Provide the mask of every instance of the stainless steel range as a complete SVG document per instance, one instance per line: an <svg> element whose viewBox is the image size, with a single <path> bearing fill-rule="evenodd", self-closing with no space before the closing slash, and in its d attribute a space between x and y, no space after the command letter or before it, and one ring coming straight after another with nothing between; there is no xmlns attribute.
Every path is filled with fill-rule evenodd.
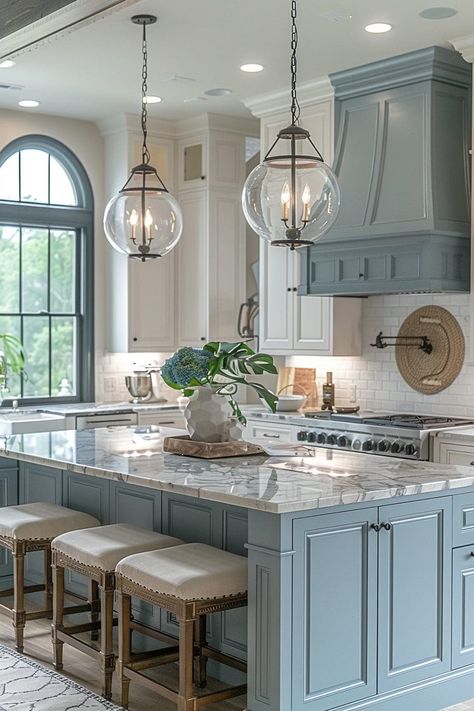
<svg viewBox="0 0 474 711"><path fill-rule="evenodd" d="M304 415L312 420L307 427L302 427L297 433L297 440L308 445L394 457L429 461L431 457L431 442L430 433L465 425L474 424L474 420L436 416L429 416L409 414L359 413L355 415L316 412Z"/></svg>

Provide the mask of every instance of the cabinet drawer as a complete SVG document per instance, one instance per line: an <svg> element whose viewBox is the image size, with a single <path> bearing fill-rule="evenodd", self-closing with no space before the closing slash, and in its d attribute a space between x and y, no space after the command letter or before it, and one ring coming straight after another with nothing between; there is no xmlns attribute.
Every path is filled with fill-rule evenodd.
<svg viewBox="0 0 474 711"><path fill-rule="evenodd" d="M464 466L474 466L474 448L467 445L462 445L454 443L440 442L439 447L439 457L435 461L439 460L439 463Z"/></svg>
<svg viewBox="0 0 474 711"><path fill-rule="evenodd" d="M138 422L140 426L148 426L146 425L155 426L168 427L182 429L186 429L186 423L183 414L177 410L168 412L152 413L139 412L138 417Z"/></svg>
<svg viewBox="0 0 474 711"><path fill-rule="evenodd" d="M474 545L474 493L458 495L453 496L453 545L456 547L470 544Z"/></svg>
<svg viewBox="0 0 474 711"><path fill-rule="evenodd" d="M271 441L282 442L288 443L292 441L292 435L293 431L291 427L284 427L261 424L256 425L251 422L248 425L246 432L246 439L267 439Z"/></svg>

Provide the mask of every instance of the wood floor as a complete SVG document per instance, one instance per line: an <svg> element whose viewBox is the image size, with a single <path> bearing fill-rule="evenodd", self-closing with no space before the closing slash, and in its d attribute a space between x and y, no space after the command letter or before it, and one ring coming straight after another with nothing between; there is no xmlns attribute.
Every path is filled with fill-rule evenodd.
<svg viewBox="0 0 474 711"><path fill-rule="evenodd" d="M100 694L100 682L98 673L97 664L92 658L70 647L65 646L65 663L64 674L78 683L95 692ZM51 662L50 623L46 620L28 622L25 640L25 654L47 667L52 669ZM176 711L176 706L168 701L137 685L132 683L130 698L130 711ZM0 613L0 644L13 648L11 621L5 616ZM242 711L245 707L245 697L231 701L210 705L206 708L210 711ZM444 711L474 711L474 701L467 702L450 707ZM114 679L114 701L118 702L117 686ZM177 677L172 669L168 674L168 682L172 676L174 681Z"/></svg>

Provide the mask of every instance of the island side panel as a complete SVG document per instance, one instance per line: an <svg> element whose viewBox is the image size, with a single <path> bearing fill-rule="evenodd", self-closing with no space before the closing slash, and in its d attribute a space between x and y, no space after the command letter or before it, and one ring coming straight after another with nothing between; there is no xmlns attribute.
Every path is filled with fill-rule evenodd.
<svg viewBox="0 0 474 711"><path fill-rule="evenodd" d="M292 662L292 584L294 552L292 548L291 516L274 514L262 511L250 510L248 522L249 586L248 619L248 690L247 705L248 711L288 711L293 708L291 696Z"/></svg>
<svg viewBox="0 0 474 711"><path fill-rule="evenodd" d="M14 505L18 503L18 467L15 461L10 459L0 457L0 507ZM0 578L9 577L13 575L11 554L4 549L0 547Z"/></svg>

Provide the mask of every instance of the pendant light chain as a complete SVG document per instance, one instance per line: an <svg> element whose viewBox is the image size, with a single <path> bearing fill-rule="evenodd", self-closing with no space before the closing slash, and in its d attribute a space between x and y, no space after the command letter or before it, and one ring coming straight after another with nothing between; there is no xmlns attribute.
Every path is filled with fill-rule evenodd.
<svg viewBox="0 0 474 711"><path fill-rule="evenodd" d="M143 134L142 157L142 162L145 164L149 164L150 160L150 154L147 145L147 102L146 100L148 87L147 82L148 70L147 66L148 60L146 33L146 23L143 23L143 29L142 52L143 57L142 76L142 101L141 122L141 126Z"/></svg>
<svg viewBox="0 0 474 711"><path fill-rule="evenodd" d="M290 63L291 79L291 107L292 125L296 125L298 123L300 116L300 108L297 97L296 83L297 81L297 57L298 35L298 31L296 23L297 11L297 4L296 0L292 0L291 7L291 18L292 22L291 31L291 59Z"/></svg>

